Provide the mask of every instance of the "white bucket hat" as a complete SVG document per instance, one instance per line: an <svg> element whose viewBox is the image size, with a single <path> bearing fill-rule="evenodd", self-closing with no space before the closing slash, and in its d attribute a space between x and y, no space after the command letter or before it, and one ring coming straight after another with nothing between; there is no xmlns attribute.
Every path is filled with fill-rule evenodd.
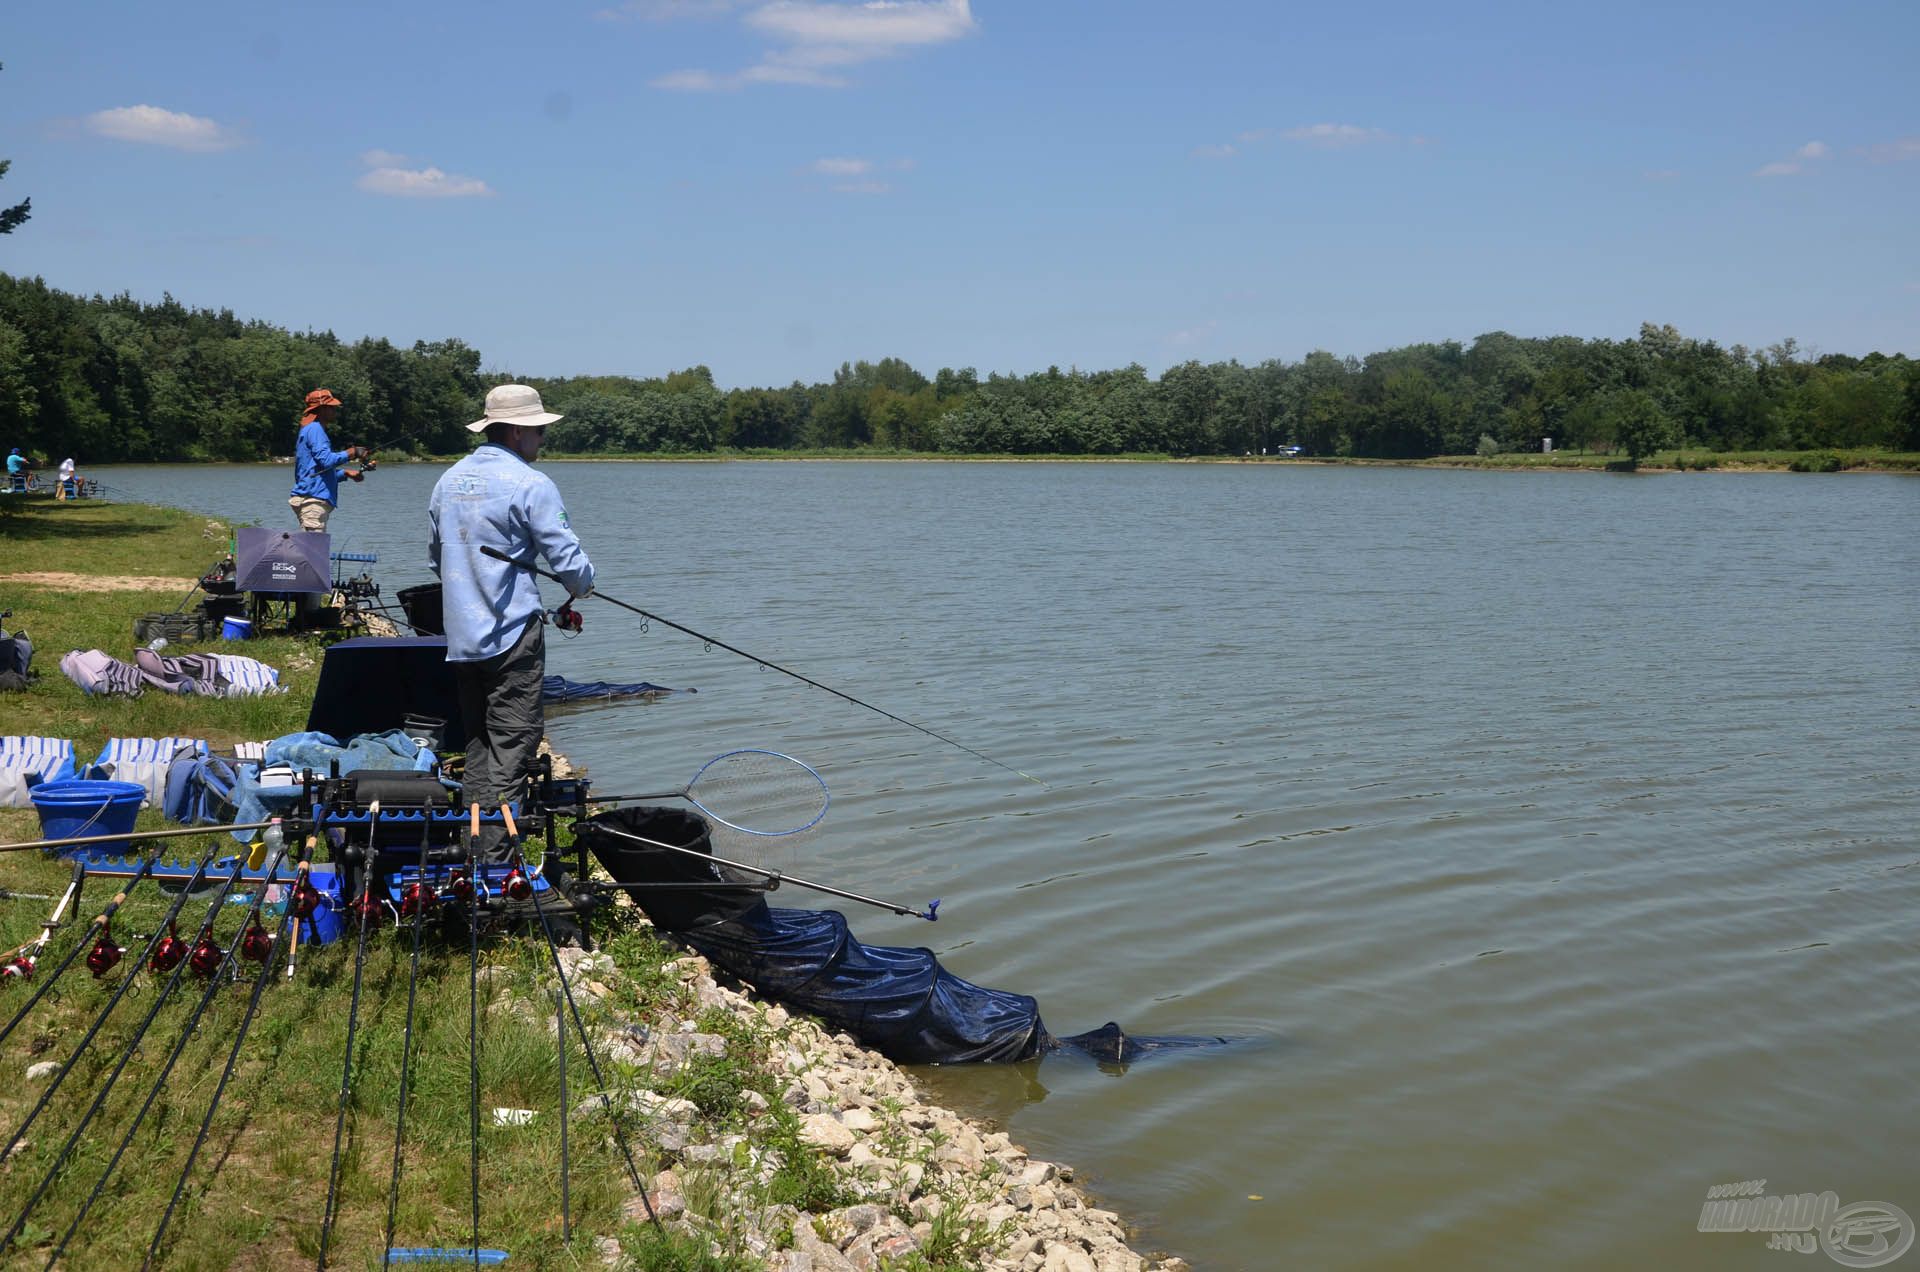
<svg viewBox="0 0 1920 1272"><path fill-rule="evenodd" d="M563 415L545 411L538 392L530 386L518 384L504 384L491 389L486 396L483 418L468 425L468 430L477 433L484 431L490 423L501 422L527 427L544 427L562 419Z"/></svg>

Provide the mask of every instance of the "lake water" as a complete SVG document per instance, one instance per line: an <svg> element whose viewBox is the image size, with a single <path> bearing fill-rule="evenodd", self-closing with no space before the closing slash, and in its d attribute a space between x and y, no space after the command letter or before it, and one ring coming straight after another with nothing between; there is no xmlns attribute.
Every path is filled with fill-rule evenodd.
<svg viewBox="0 0 1920 1272"><path fill-rule="evenodd" d="M1248 1043L1109 1071L1076 1059L919 1072L932 1098L1004 1125L1037 1156L1070 1162L1104 1201L1143 1226L1140 1245L1181 1253L1201 1268L1743 1268L1813 1264L1765 1251L1767 1236L1695 1231L1707 1188L1743 1180L1920 1210L1920 776L1920 480L1888 476L1554 474L1233 464L593 463L551 468L610 593L943 732L1047 783L1044 787L699 642L590 602L583 636L551 644L550 671L698 688L697 695L554 714L553 740L607 788L683 780L707 757L740 745L784 749L818 766L834 792L826 832L791 865L801 874L914 904L944 898L938 925L862 910L849 916L867 942L931 945L958 975L1035 995L1057 1034L1116 1020L1131 1032L1233 1034ZM386 592L424 580L425 500L438 467L385 468L343 494L335 548L378 552ZM102 469L127 495L288 526L287 468Z"/></svg>

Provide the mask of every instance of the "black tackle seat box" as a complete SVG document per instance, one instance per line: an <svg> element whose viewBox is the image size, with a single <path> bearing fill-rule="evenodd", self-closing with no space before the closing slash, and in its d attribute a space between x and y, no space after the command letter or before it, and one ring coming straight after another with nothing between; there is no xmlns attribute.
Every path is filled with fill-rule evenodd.
<svg viewBox="0 0 1920 1272"><path fill-rule="evenodd" d="M445 755L464 751L466 740L453 670L446 661L446 637L412 637L361 637L335 643L327 648L307 723L308 730L327 733L343 741L358 734L404 729L409 717L434 717L447 722L439 751Z"/></svg>

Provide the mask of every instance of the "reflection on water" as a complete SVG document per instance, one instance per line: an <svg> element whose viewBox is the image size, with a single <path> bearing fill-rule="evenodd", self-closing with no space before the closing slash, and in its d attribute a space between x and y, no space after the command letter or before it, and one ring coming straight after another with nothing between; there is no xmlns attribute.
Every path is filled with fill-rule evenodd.
<svg viewBox="0 0 1920 1272"><path fill-rule="evenodd" d="M603 786L675 785L714 754L754 745L796 754L822 771L834 803L799 872L871 895L943 899L938 925L865 910L848 915L865 942L932 946L956 975L1037 996L1049 1028L1066 1035L1112 1019L1136 1034L1216 1034L1269 1041L1135 1063L1119 1076L1070 1058L915 1074L939 1101L1005 1126L1037 1156L1072 1162L1108 1203L1200 1267L1752 1268L1765 1237L1695 1231L1705 1188L1738 1179L1920 1209L1920 1122L1910 1085L1920 1034L1915 742L1920 735L1920 483L1883 476L1518 474L1229 465L596 464L553 467L606 590L935 729L1046 781L1043 788L788 678L600 604L579 640L553 643L550 670L578 679L646 680L700 690L650 703L598 704L554 716L553 739ZM390 590L425 579L423 506L437 469L398 466L350 492L334 525ZM107 481L214 513L280 521L288 474L270 469L118 469Z"/></svg>

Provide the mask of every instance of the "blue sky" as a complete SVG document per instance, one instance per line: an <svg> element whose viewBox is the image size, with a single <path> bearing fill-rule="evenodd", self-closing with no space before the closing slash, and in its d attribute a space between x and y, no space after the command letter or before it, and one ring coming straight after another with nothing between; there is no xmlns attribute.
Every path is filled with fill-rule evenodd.
<svg viewBox="0 0 1920 1272"><path fill-rule="evenodd" d="M902 356L929 374L942 365L1006 371L1302 356L1316 347L1346 354L1486 332L1631 337L1644 319L1755 348L1792 336L1814 352L1920 352L1920 4L1426 4L813 2L809 0L390 0L387 4L119 3L14 6L0 55L1 202L32 196L34 219L0 244L0 268L76 291L175 297L292 327L409 341L458 336L482 350L489 368L523 374L655 373L706 362L723 386L822 379L843 360Z"/></svg>

